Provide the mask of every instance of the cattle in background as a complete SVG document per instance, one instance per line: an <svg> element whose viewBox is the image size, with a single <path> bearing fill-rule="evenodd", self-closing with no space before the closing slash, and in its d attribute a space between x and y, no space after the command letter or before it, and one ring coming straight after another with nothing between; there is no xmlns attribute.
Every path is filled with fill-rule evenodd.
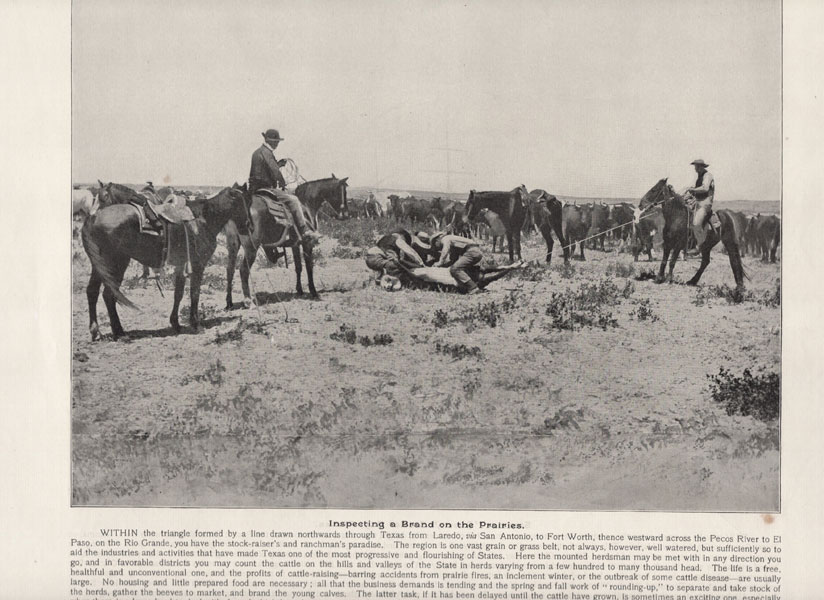
<svg viewBox="0 0 824 600"><path fill-rule="evenodd" d="M552 232L554 232L562 248L565 262L569 259L570 251L566 246L563 230L563 207L561 203L556 197L541 189L534 189L529 194L529 211L533 226L542 234L547 247L546 262L551 262L553 246Z"/></svg>
<svg viewBox="0 0 824 600"><path fill-rule="evenodd" d="M429 220L432 214L432 200L421 199L411 196L399 201L400 219L409 221L414 225L419 224L423 225Z"/></svg>
<svg viewBox="0 0 824 600"><path fill-rule="evenodd" d="M479 192L471 189L465 208L466 212L464 221L468 223L478 218L478 214L482 209L486 208L496 213L504 224L508 245L510 262L514 262L515 253L521 260L521 229L525 220L528 194L526 186L522 185L508 192L492 191Z"/></svg>
<svg viewBox="0 0 824 600"><path fill-rule="evenodd" d="M609 209L607 205L603 203L594 203L590 205L590 212L589 227L586 237L589 238L590 248L595 249L599 247L601 251L605 251L604 245L604 241L606 237L606 232L609 228Z"/></svg>
<svg viewBox="0 0 824 600"><path fill-rule="evenodd" d="M746 255L746 241L748 222L747 216L738 211L727 210L731 218L735 235L741 257Z"/></svg>
<svg viewBox="0 0 824 600"><path fill-rule="evenodd" d="M402 213L402 202L407 199L413 197L407 192L400 192L388 195L389 209L386 214L390 214L397 220L401 220L403 216Z"/></svg>
<svg viewBox="0 0 824 600"><path fill-rule="evenodd" d="M579 206L575 204L567 204L562 207L562 234L571 255L575 254L574 253L576 242L580 248L580 259L585 261L584 246L583 240L589 228L589 212L585 206Z"/></svg>
<svg viewBox="0 0 824 600"><path fill-rule="evenodd" d="M761 254L761 261L773 263L776 261L776 255L780 240L780 220L777 216L771 215L762 215L757 218L755 222L755 232L757 247Z"/></svg>
<svg viewBox="0 0 824 600"><path fill-rule="evenodd" d="M619 243L618 251L622 251L632 237L633 230L634 208L632 204L623 201L622 203L611 205L609 215L610 227L618 227L612 231L612 238Z"/></svg>

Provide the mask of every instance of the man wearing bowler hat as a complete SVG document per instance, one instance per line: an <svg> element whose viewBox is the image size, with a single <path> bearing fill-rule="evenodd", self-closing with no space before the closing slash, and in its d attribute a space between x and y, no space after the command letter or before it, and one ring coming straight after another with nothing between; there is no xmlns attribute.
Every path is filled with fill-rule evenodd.
<svg viewBox="0 0 824 600"><path fill-rule="evenodd" d="M264 138L263 145L253 153L249 178L249 189L251 196L260 189L265 188L272 189L278 200L286 206L292 215L299 235L303 241L315 245L321 237L315 232L307 229L307 225L299 199L295 196L285 191L286 183L280 171L280 167L286 166L286 159L277 160L273 154L282 139L277 129L269 129L262 134Z"/></svg>
<svg viewBox="0 0 824 600"><path fill-rule="evenodd" d="M693 229L699 249L706 238L707 232L706 227L712 212L712 206L714 197L715 187L713 176L707 170L708 165L703 159L697 159L691 162L697 174L695 186L686 189L687 200L694 209L693 223Z"/></svg>

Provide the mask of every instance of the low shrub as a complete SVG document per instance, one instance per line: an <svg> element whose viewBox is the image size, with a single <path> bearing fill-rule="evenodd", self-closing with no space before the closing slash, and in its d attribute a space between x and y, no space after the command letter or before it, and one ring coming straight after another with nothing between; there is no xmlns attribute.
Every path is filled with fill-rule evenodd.
<svg viewBox="0 0 824 600"><path fill-rule="evenodd" d="M607 277L617 277L628 278L634 275L635 271L634 265L632 263L618 262L610 264L607 268L605 273Z"/></svg>
<svg viewBox="0 0 824 600"><path fill-rule="evenodd" d="M749 369L744 369L742 376L736 376L726 369L722 367L717 375L708 375L710 382L710 392L714 401L724 406L728 415L751 416L759 420L766 422L772 421L778 418L780 413L780 376L776 373L769 373L753 376Z"/></svg>
<svg viewBox="0 0 824 600"><path fill-rule="evenodd" d="M659 317L655 315L651 307L649 299L643 299L636 302L636 308L629 314L640 321L648 320L651 321L658 321Z"/></svg>
<svg viewBox="0 0 824 600"><path fill-rule="evenodd" d="M358 336L357 331L352 327L346 324L341 324L338 332L330 334L330 338L337 341L341 341L350 344L354 344L358 343L364 347L375 346L382 346L392 344L394 340L390 334L377 334L373 336Z"/></svg>
<svg viewBox="0 0 824 600"><path fill-rule="evenodd" d="M465 358L481 358L482 354L480 348L476 346L468 347L463 344L453 344L437 342L435 348L438 353L447 355L457 360Z"/></svg>

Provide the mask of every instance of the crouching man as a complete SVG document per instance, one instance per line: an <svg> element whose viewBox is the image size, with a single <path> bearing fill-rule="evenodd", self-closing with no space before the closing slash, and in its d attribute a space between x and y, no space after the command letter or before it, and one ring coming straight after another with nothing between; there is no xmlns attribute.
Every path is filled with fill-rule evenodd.
<svg viewBox="0 0 824 600"><path fill-rule="evenodd" d="M480 293L484 290L479 288L474 280L470 275L468 270L479 265L483 257L477 242L471 239L461 236L443 233L438 233L431 238L431 246L433 251L440 252L440 258L433 266L440 267L450 266L450 274L458 282L459 290L470 295Z"/></svg>

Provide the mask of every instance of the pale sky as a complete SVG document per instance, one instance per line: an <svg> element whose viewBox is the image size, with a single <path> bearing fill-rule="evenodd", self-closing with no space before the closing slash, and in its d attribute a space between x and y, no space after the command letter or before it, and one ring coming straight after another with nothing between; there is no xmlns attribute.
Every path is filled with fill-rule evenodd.
<svg viewBox="0 0 824 600"><path fill-rule="evenodd" d="M450 191L541 187L555 194L594 197L639 197L663 176L679 188L694 183L693 158L706 159L716 180L716 199L777 200L781 189L781 6L778 0L464 1L393 2L364 0L348 1L73 1L73 177L74 181L167 182L173 185L226 185L247 179L250 159L267 127L279 128L283 138L277 157L293 157L305 177L348 176L352 185L407 189L446 190L446 160L445 145L461 150L450 155Z"/></svg>

